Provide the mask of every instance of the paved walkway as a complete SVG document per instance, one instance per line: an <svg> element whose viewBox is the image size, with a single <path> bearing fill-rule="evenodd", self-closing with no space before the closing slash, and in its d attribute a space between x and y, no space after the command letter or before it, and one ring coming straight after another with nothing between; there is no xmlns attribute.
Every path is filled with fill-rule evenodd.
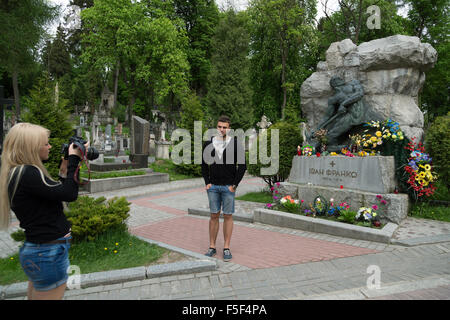
<svg viewBox="0 0 450 320"><path fill-rule="evenodd" d="M221 223L217 244L218 252L217 259L218 269L212 272L187 274L143 280L77 290L68 290L64 299L367 299L424 298L447 299L450 282L450 242L430 243L409 247L358 240L271 226L235 221L231 245L233 260L227 263L222 261L223 234ZM92 196L125 196L132 204L128 223L131 233L141 237L164 245L175 250L203 254L208 246L208 218L188 214L188 208L207 208L207 198L201 178L144 187L125 189ZM450 235L450 223L408 218L396 232L393 238L400 240L445 236ZM262 179L246 176L237 190L237 195L261 190L265 187ZM0 233L0 254L6 256L17 249L17 244L10 240L6 233ZM381 288L369 290L367 284L372 274L369 266L374 266L380 273ZM243 201L236 201L236 211L252 210L255 206ZM13 224L10 232L17 229L17 224Z"/></svg>

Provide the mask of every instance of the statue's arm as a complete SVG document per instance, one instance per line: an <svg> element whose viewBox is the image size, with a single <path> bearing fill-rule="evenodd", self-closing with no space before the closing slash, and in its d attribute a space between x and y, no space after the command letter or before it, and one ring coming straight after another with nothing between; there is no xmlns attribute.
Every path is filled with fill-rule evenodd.
<svg viewBox="0 0 450 320"><path fill-rule="evenodd" d="M352 85L353 93L348 97L341 103L341 106L346 107L348 107L354 103L360 100L364 95L364 91L362 85L358 82L354 82L353 80L350 84Z"/></svg>

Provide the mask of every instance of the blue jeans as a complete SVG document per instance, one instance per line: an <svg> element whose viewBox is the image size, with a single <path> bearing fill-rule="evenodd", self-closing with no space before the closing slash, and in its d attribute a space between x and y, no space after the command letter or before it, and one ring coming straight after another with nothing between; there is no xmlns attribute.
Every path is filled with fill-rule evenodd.
<svg viewBox="0 0 450 320"><path fill-rule="evenodd" d="M19 257L21 265L28 278L33 284L34 288L38 291L46 291L54 289L67 282L68 276L67 271L70 264L68 256L68 252L70 247L69 239L72 237L60 238L57 240L67 240L66 243L50 244L37 244L25 241L24 245L19 249Z"/></svg>
<svg viewBox="0 0 450 320"><path fill-rule="evenodd" d="M210 213L217 213L221 210L223 214L234 214L235 192L230 192L229 187L231 185L211 185L211 187L207 190L208 200L209 198Z"/></svg>

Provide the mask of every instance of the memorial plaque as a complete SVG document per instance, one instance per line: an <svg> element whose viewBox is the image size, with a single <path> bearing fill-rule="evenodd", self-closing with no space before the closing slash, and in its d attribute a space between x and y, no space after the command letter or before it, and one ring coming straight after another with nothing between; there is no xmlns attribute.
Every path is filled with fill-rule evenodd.
<svg viewBox="0 0 450 320"><path fill-rule="evenodd" d="M307 184L340 188L352 189L377 193L393 193L396 184L395 177L395 170L394 157L375 156L363 157L331 156L323 156L319 157L313 156L294 156L292 163L292 167L288 181L292 183Z"/></svg>

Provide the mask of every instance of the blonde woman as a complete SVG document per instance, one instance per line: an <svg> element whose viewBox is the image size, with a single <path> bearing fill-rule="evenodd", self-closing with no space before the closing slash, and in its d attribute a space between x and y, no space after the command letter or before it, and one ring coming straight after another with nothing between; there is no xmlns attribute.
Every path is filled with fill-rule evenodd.
<svg viewBox="0 0 450 320"><path fill-rule="evenodd" d="M81 154L79 149L70 144L68 160L63 161L60 168L60 173L66 173L66 179L62 182L53 181L42 163L48 159L51 146L48 142L50 131L40 126L28 123L18 123L11 128L4 141L1 159L0 178L0 229L6 229L10 221L10 209L14 212L20 223L20 227L24 229L26 240L20 249L19 254L21 265L29 280L28 291L28 299L32 300L49 299L62 299L66 286L68 276L66 271L69 266L68 251L70 247L70 224L64 215L62 202L76 201L78 194L78 185L73 179L80 160Z"/></svg>

